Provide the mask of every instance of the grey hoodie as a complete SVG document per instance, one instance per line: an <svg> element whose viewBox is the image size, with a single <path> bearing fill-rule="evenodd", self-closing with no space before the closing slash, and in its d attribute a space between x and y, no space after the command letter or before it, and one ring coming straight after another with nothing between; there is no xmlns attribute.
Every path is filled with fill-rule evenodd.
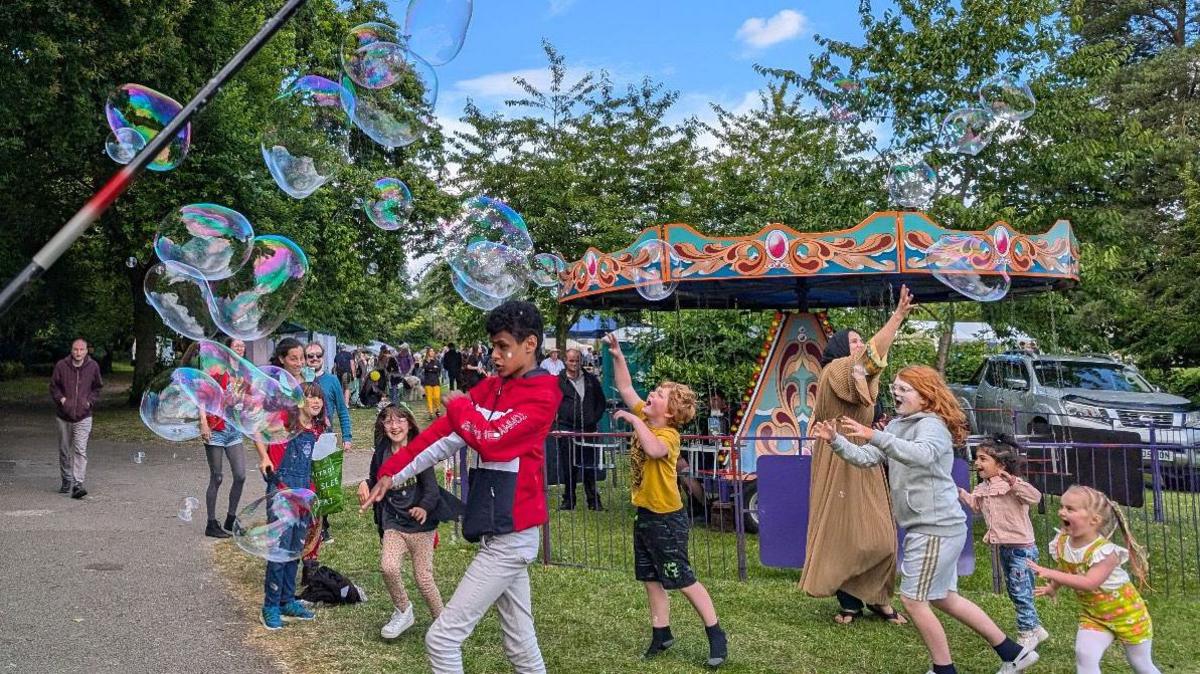
<svg viewBox="0 0 1200 674"><path fill-rule="evenodd" d="M871 442L860 447L839 434L832 444L833 451L852 464L863 467L875 466L887 458L892 507L897 524L908 531L939 536L954 536L964 532L966 517L958 500L957 488L951 473L954 457L951 436L943 421L935 413L923 412L893 419L883 431L875 431Z"/></svg>

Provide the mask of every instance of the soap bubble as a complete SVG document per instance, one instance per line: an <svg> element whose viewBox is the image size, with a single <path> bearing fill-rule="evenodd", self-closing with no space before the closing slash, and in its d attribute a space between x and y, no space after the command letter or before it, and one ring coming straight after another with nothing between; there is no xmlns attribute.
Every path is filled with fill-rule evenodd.
<svg viewBox="0 0 1200 674"><path fill-rule="evenodd" d="M224 378L237 378L248 368L254 367L249 361L240 357L233 351L222 343L206 339L202 339L185 355L181 362L185 365L199 370L218 381Z"/></svg>
<svg viewBox="0 0 1200 674"><path fill-rule="evenodd" d="M355 85L372 89L385 88L401 81L410 68L405 52L404 41L395 28L387 24L372 22L353 27L342 41L341 60L343 70Z"/></svg>
<svg viewBox="0 0 1200 674"><path fill-rule="evenodd" d="M252 440L268 445L288 441L299 432L289 427L289 421L298 418L300 406L304 403L299 381L285 371L269 366L257 367L248 364L241 367L236 378L226 390L223 405L224 418L240 432Z"/></svg>
<svg viewBox="0 0 1200 674"><path fill-rule="evenodd" d="M996 117L1003 120L1013 122L1021 121L1033 115L1036 109L1036 100L1028 84L1011 75L1003 75L988 80L979 88L979 98L983 106L989 110Z"/></svg>
<svg viewBox="0 0 1200 674"><path fill-rule="evenodd" d="M566 269L566 263L561 257L552 253L539 253L533 256L531 265L532 269L530 278L537 286L548 288L556 288L561 282L560 276Z"/></svg>
<svg viewBox="0 0 1200 674"><path fill-rule="evenodd" d="M371 195L362 203L368 217L375 225L384 230L391 231L399 229L407 219L413 207L413 200L411 192L404 182L395 178L380 178L373 183Z"/></svg>
<svg viewBox="0 0 1200 674"><path fill-rule="evenodd" d="M444 65L456 57L462 47L473 10L473 0L410 0L405 15L405 32L408 47L434 66Z"/></svg>
<svg viewBox="0 0 1200 674"><path fill-rule="evenodd" d="M502 244L527 254L533 252L533 242L523 217L501 200L484 195L479 195L463 201L459 214L453 220L442 223L446 244L463 248L472 243L480 241L489 241Z"/></svg>
<svg viewBox="0 0 1200 674"><path fill-rule="evenodd" d="M523 289L530 277L529 254L505 245L486 241L478 241L470 244L465 248L447 252L447 261L452 270L464 283L489 296L504 298L509 297Z"/></svg>
<svg viewBox="0 0 1200 674"><path fill-rule="evenodd" d="M368 275L374 275L378 273L378 263L372 262L367 264L366 271Z"/></svg>
<svg viewBox="0 0 1200 674"><path fill-rule="evenodd" d="M124 127L111 132L106 142L105 149L108 156L115 162L123 165L131 162L139 151L146 145L146 140L136 129L129 127Z"/></svg>
<svg viewBox="0 0 1200 674"><path fill-rule="evenodd" d="M379 145L389 149L409 145L422 136L433 123L429 112L437 101L437 77L432 67L411 52L403 51L406 64L404 81L382 89L357 88L348 76L342 78L342 93L347 102L346 110L355 125L366 135Z"/></svg>
<svg viewBox="0 0 1200 674"><path fill-rule="evenodd" d="M208 308L217 326L227 335L244 340L260 339L272 333L289 315L302 290L308 276L309 263L306 255L297 245L285 237L275 235L255 236L252 242L249 262L241 267L234 275L210 287Z"/></svg>
<svg viewBox="0 0 1200 674"><path fill-rule="evenodd" d="M219 414L222 395L220 387L213 379L202 372L191 368L177 368L162 372L154 377L142 395L139 411L143 423L157 435L171 441L184 441L199 437L199 414Z"/></svg>
<svg viewBox="0 0 1200 674"><path fill-rule="evenodd" d="M189 496L184 498L177 517L184 522L192 522L192 513L199 508L200 503L197 498Z"/></svg>
<svg viewBox="0 0 1200 674"><path fill-rule="evenodd" d="M207 301L208 287L198 271L176 262L162 262L147 270L143 283L144 291L148 304L153 307L167 327L191 339L203 339L216 333L218 328L210 314Z"/></svg>
<svg viewBox="0 0 1200 674"><path fill-rule="evenodd" d="M902 159L891 167L887 180L887 188L892 201L904 207L922 209L928 207L936 193L938 180L937 172L919 156Z"/></svg>
<svg viewBox="0 0 1200 674"><path fill-rule="evenodd" d="M159 223L153 245L158 257L165 262L179 262L195 270L205 279L214 280L228 278L248 261L251 253L250 245L254 235L252 226L241 213L221 205L201 203L183 206L167 216Z"/></svg>
<svg viewBox="0 0 1200 674"><path fill-rule="evenodd" d="M824 102L830 119L837 123L856 123L860 118L858 110L862 104L861 84L856 80L849 78L839 78L832 81L834 91L822 90L818 97Z"/></svg>
<svg viewBox="0 0 1200 674"><path fill-rule="evenodd" d="M278 186L290 196L301 200L311 194L327 181L349 161L350 120L354 115L355 106L353 93L345 91L338 83L316 75L307 75L292 82L271 104L266 128L261 138L261 150L268 169Z"/></svg>
<svg viewBox="0 0 1200 674"><path fill-rule="evenodd" d="M925 251L925 265L939 281L960 294L974 301L991 302L1004 298L1010 288L1010 279L1007 273L1007 266L993 251L988 242L978 237L969 235L947 235L942 237Z"/></svg>
<svg viewBox="0 0 1200 674"><path fill-rule="evenodd" d="M300 559L307 550L308 530L313 522L312 509L317 498L313 491L303 488L275 490L243 508L235 519L232 531L235 543L245 552L271 562L285 562Z"/></svg>
<svg viewBox="0 0 1200 674"><path fill-rule="evenodd" d="M138 265L138 261L136 257L130 256L132 257L127 258L126 263L127 268L134 268Z"/></svg>
<svg viewBox="0 0 1200 674"><path fill-rule="evenodd" d="M484 311L489 311L497 307L509 298L503 297L496 297L483 292L476 289L467 284L453 272L450 276L452 286L463 300L469 304Z"/></svg>
<svg viewBox="0 0 1200 674"><path fill-rule="evenodd" d="M181 111L182 106L173 99L148 87L137 84L124 84L107 97L105 108L106 119L115 136L117 130L131 128L143 137L143 146L155 137ZM146 168L157 171L166 171L174 168L182 162L190 147L191 126L189 121ZM123 143L136 142L130 135L116 136Z"/></svg>
<svg viewBox="0 0 1200 674"><path fill-rule="evenodd" d="M650 239L636 246L632 252L634 269L634 280L638 294L648 301L656 302L667 298L675 291L681 266L668 243L660 239Z"/></svg>
<svg viewBox="0 0 1200 674"><path fill-rule="evenodd" d="M951 151L974 156L990 143L995 125L995 119L988 110L981 108L965 107L953 111L944 118L941 128L941 145Z"/></svg>
<svg viewBox="0 0 1200 674"><path fill-rule="evenodd" d="M132 455L132 459L135 464L143 464L145 460L145 452L141 451L137 451Z"/></svg>

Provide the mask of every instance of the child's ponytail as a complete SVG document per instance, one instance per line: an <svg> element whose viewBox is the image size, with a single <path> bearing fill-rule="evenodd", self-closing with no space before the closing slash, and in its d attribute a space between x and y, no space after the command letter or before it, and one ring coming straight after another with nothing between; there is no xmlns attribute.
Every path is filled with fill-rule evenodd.
<svg viewBox="0 0 1200 674"><path fill-rule="evenodd" d="M1138 583L1139 587L1146 589L1150 587L1147 579L1148 573L1148 558L1145 550L1135 539L1129 526L1127 518L1116 503L1106 497L1107 503L1112 512L1129 551L1130 559L1130 566Z"/></svg>

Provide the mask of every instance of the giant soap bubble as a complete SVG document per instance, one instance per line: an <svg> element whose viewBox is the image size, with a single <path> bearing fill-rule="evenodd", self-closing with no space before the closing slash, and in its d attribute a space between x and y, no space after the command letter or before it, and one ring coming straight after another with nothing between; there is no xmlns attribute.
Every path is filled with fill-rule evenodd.
<svg viewBox="0 0 1200 674"><path fill-rule="evenodd" d="M1013 122L1021 121L1033 115L1036 109L1036 100L1028 84L1011 75L1003 75L988 80L980 87L979 96L981 103L996 117L1003 120Z"/></svg>
<svg viewBox="0 0 1200 674"><path fill-rule="evenodd" d="M186 205L169 214L159 224L153 245L158 257L165 262L178 262L186 265L208 280L218 280L230 277L249 260L254 233L250 223L241 213L221 205L201 203Z"/></svg>
<svg viewBox="0 0 1200 674"><path fill-rule="evenodd" d="M149 305L157 312L165 325L177 332L192 339L202 339L217 333L217 326L210 313L207 298L208 286L198 271L176 262L162 262L150 268L145 275L143 284L145 296Z"/></svg>
<svg viewBox="0 0 1200 674"><path fill-rule="evenodd" d="M538 253L532 257L530 278L536 285L546 288L557 288L561 282L561 275L566 269L566 263L561 257L553 253Z"/></svg>
<svg viewBox="0 0 1200 674"><path fill-rule="evenodd" d="M969 235L947 235L942 237L925 251L925 265L938 280L951 289L972 300L982 302L996 301L1005 297L1010 288L1010 279L1007 273L1007 265L994 254L988 242L978 237Z"/></svg>
<svg viewBox="0 0 1200 674"><path fill-rule="evenodd" d="M121 133L121 129L133 129L141 136L143 146L160 133L183 108L177 101L151 88L137 84L124 84L107 97L105 108L106 119L117 141L126 146L116 148L120 156L138 144L137 139L127 133ZM172 140L146 168L157 171L166 171L174 168L182 162L190 147L191 127L190 122L183 126Z"/></svg>
<svg viewBox="0 0 1200 674"><path fill-rule="evenodd" d="M659 239L650 239L636 246L632 251L634 270L634 281L638 294L647 300L655 302L664 300L674 292L677 286L677 279L681 270L680 262L666 241Z"/></svg>
<svg viewBox="0 0 1200 674"><path fill-rule="evenodd" d="M928 207L936 193L938 182L937 172L919 156L912 156L899 161L891 167L887 179L887 188L892 201L904 207L923 209Z"/></svg>
<svg viewBox="0 0 1200 674"><path fill-rule="evenodd" d="M312 509L317 498L313 491L303 488L275 490L245 507L240 511L234 522L233 537L239 548L250 554L271 562L285 562L299 559L304 556L309 546L309 530L313 522Z"/></svg>
<svg viewBox="0 0 1200 674"><path fill-rule="evenodd" d="M467 284L460 278L456 275L452 273L450 276L452 286L462 299L469 304L484 311L489 311L496 308L508 299L507 297L497 297L477 289Z"/></svg>
<svg viewBox="0 0 1200 674"><path fill-rule="evenodd" d="M991 142L995 119L988 110L982 108L966 107L952 111L943 119L941 130L941 145L951 151L974 156Z"/></svg>
<svg viewBox="0 0 1200 674"><path fill-rule="evenodd" d="M298 381L286 372L270 366L257 367L251 366L240 370L235 385L226 389L223 408L225 419L239 431L254 441L267 445L288 441L300 432L295 422L298 418L300 407L303 403L303 394Z"/></svg>
<svg viewBox="0 0 1200 674"><path fill-rule="evenodd" d="M315 74L297 78L271 103L265 129L261 138L261 150L268 170L279 187L290 196L299 199L307 197L333 177L336 172L349 162L350 119L355 115L354 93L345 91L338 83Z"/></svg>
<svg viewBox="0 0 1200 674"><path fill-rule="evenodd" d="M142 396L139 411L143 423L157 435L171 441L185 441L200 436L199 419L201 414L220 415L223 394L219 385L208 375L196 369L182 367L160 373L152 379Z"/></svg>
<svg viewBox="0 0 1200 674"><path fill-rule="evenodd" d="M402 51L405 67L403 81L381 89L355 87L349 76L342 78L342 92L347 102L346 111L357 127L373 141L386 148L407 146L421 137L432 126L431 110L436 102L437 90L437 77L432 67L411 52Z"/></svg>
<svg viewBox="0 0 1200 674"><path fill-rule="evenodd" d="M401 80L410 67L406 59L403 37L399 36L397 29L387 24L372 22L359 25L351 29L343 40L341 60L343 70L355 85L372 89L384 88L395 84Z"/></svg>
<svg viewBox="0 0 1200 674"><path fill-rule="evenodd" d="M272 333L289 315L307 280L309 263L306 255L297 245L285 237L274 235L254 237L249 262L228 279L212 284L209 296L209 310L218 327L226 334L244 340L260 339Z"/></svg>
<svg viewBox="0 0 1200 674"><path fill-rule="evenodd" d="M399 229L407 219L413 208L413 200L411 192L404 182L395 178L380 178L373 183L370 194L362 203L364 210L371 222L381 229L391 231Z"/></svg>
<svg viewBox="0 0 1200 674"><path fill-rule="evenodd" d="M433 66L443 65L456 57L462 47L473 10L473 0L409 0L404 17L404 31L409 49L420 55Z"/></svg>

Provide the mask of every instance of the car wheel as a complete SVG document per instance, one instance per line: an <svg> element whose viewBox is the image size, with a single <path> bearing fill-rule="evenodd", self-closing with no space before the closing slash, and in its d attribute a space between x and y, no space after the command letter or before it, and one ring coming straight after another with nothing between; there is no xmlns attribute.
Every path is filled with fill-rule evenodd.
<svg viewBox="0 0 1200 674"><path fill-rule="evenodd" d="M757 481L745 481L742 486L743 512L742 522L745 533L757 533L759 530L759 523Z"/></svg>

